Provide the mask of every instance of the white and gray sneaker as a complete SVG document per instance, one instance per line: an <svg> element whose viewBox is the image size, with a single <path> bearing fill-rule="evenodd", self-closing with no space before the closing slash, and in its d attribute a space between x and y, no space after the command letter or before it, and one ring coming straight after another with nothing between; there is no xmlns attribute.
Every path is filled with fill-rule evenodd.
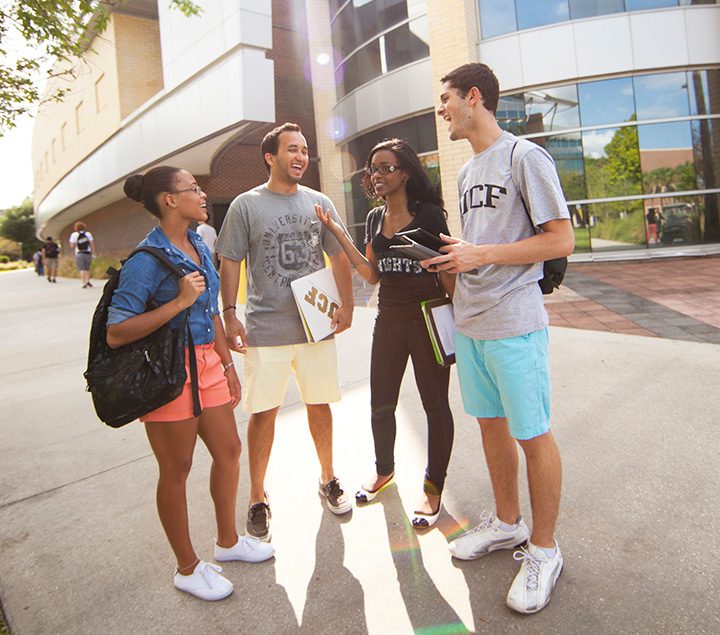
<svg viewBox="0 0 720 635"><path fill-rule="evenodd" d="M507 549L513 549L528 541L530 533L525 521L520 517L516 526L511 532L505 531L501 526L495 514L484 511L481 516L481 520L479 524L449 543L449 550L454 557L463 560L474 560L496 550Z"/></svg>
<svg viewBox="0 0 720 635"><path fill-rule="evenodd" d="M274 548L271 544L261 541L257 538L248 535L239 538L234 547L224 548L215 544L214 551L214 556L216 560L221 562L230 561L240 561L254 563L261 562L267 560L273 556L275 552Z"/></svg>
<svg viewBox="0 0 720 635"><path fill-rule="evenodd" d="M514 559L522 562L520 569L511 586L506 599L508 607L518 612L527 614L537 612L544 608L550 600L554 586L563 569L563 559L559 548L555 542L556 553L554 557L548 557L544 550L528 542L528 548L514 552Z"/></svg>

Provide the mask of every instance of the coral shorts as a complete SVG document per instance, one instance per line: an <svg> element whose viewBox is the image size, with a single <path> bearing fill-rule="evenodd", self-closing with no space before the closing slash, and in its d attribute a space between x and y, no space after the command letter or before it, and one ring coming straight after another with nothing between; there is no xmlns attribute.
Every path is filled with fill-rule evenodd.
<svg viewBox="0 0 720 635"><path fill-rule="evenodd" d="M210 343L195 346L197 364L200 404L202 409L224 405L230 402L231 398L221 359L214 349L214 344ZM185 420L193 417L193 402L189 362L189 354L186 347L186 366L187 378L183 391L179 397L159 408L139 418L141 422L164 422Z"/></svg>

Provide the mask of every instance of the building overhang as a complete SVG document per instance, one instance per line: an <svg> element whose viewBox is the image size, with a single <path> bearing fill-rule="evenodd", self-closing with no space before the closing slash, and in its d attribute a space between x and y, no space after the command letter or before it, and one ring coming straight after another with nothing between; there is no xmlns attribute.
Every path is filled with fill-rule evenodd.
<svg viewBox="0 0 720 635"><path fill-rule="evenodd" d="M275 120L273 62L265 58L264 49L239 47L171 90L161 92L122 122L117 132L65 175L42 200L35 203L35 223L38 236L57 235L76 220L123 198L122 184L129 175L143 172L156 165L169 164L186 169L197 175L209 174L214 155L232 139L241 138Z"/></svg>

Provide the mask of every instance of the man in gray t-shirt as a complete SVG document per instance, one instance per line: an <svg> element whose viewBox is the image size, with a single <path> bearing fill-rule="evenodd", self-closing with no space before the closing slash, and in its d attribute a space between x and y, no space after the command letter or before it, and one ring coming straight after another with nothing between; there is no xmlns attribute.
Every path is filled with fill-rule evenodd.
<svg viewBox="0 0 720 635"><path fill-rule="evenodd" d="M307 410L309 425L321 466L319 490L330 510L337 515L349 512L352 506L334 473L332 454L332 414L328 403L340 400L335 344L333 337L309 344L290 286L291 281L325 268L324 252L328 257L340 297L340 307L333 313L332 324L337 334L351 326L353 301L349 262L337 241L317 219L314 205L320 205L340 222L329 197L298 184L309 164L307 143L297 124L285 123L266 135L260 146L270 178L266 183L240 195L231 204L220 232L216 248L221 257L220 277L225 333L231 349L245 354L243 407L251 413L248 425L248 442L251 492L247 524L248 533L262 540L270 540L270 509L264 481L273 441L276 414L283 401L290 374L294 375ZM236 306L242 261L246 263L247 281L246 326L236 317Z"/></svg>
<svg viewBox="0 0 720 635"><path fill-rule="evenodd" d="M478 419L495 499L496 511L483 514L479 526L449 543L454 557L471 561L497 549L513 549L528 541L527 549L515 552L522 565L507 595L507 606L521 613L534 613L546 606L564 563L554 535L561 487L561 458L549 427L550 387L547 354L547 316L538 282L542 275L542 261L571 254L574 246L574 236L567 208L552 159L543 149L501 130L495 118L500 86L491 68L475 62L460 67L443 77L438 115L448 122L450 140L468 139L475 155L461 168L458 181L463 239L446 237L446 254L421 263L426 267L458 274L453 301L456 324L456 357L464 410ZM533 514L532 533L519 513L517 443L525 453ZM535 235L533 224L542 230Z"/></svg>

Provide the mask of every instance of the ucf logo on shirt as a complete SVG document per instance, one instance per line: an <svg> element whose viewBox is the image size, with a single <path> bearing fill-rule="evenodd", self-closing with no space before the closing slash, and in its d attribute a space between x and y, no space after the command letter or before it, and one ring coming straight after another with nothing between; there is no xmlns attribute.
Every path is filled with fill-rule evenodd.
<svg viewBox="0 0 720 635"><path fill-rule="evenodd" d="M496 202L507 194L507 190L505 187L493 184L477 184L464 191L461 198L460 204L462 215L465 216L469 211L481 208L497 208Z"/></svg>

